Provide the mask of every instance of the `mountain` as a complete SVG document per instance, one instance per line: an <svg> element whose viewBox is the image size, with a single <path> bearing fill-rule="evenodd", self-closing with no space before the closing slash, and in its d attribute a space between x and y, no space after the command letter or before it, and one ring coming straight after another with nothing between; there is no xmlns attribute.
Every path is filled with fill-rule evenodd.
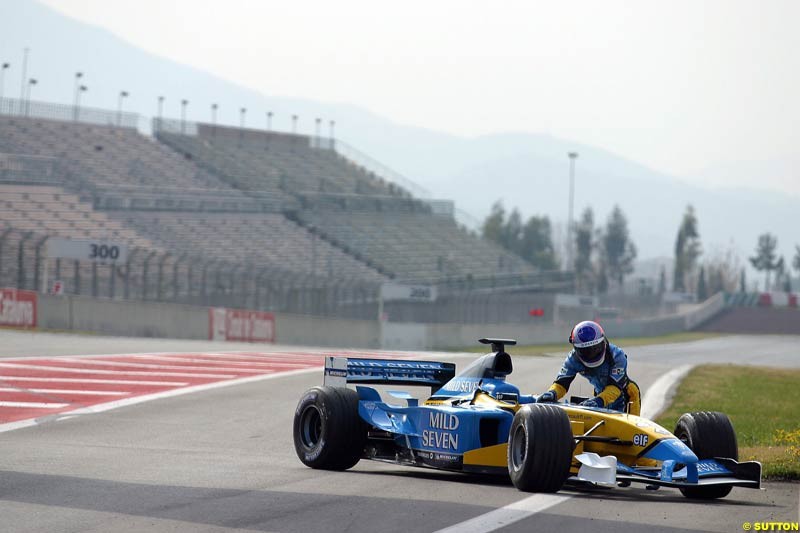
<svg viewBox="0 0 800 533"><path fill-rule="evenodd" d="M799 224L798 197L776 191L701 187L701 180L680 179L657 172L624 157L599 148L543 134L519 132L467 138L393 122L351 103L321 102L271 95L269 87L244 87L191 67L147 53L105 30L72 19L32 0L0 0L0 62L11 62L4 84L6 96L17 97L20 89L22 49L30 46L28 76L38 79L32 99L71 104L77 70L85 73L81 81L88 86L81 105L116 109L120 90L129 92L123 108L152 118L156 113L158 96L165 96L164 116L179 117L181 99L188 99L187 120L210 121L210 104L219 103L219 122L239 125L239 108L247 107L246 124L250 127L266 127L266 111L274 112L273 127L279 130L290 130L292 113L299 115L299 132L313 133L314 117L324 118L323 134L328 135L327 121L336 120L336 136L427 189L435 197L455 200L457 206L482 220L496 200L502 200L507 208L518 207L524 215L545 214L551 217L559 234L563 234L568 198L568 151L580 152L576 163L575 218L586 205L594 207L596 220L602 223L614 204L619 204L628 217L640 257L671 256L678 225L687 204L695 205L704 248L708 251L734 246L743 258L754 249L758 234L768 231L777 234L782 253L791 254L795 243L800 241L794 230ZM725 178L718 173L714 177L716 184ZM147 132L147 122L143 120L141 128Z"/></svg>

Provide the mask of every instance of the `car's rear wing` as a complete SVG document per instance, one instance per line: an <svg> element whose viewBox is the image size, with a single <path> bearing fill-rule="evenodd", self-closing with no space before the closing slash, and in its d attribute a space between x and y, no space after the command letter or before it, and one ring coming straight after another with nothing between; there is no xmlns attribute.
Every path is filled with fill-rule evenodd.
<svg viewBox="0 0 800 533"><path fill-rule="evenodd" d="M428 361L418 361L386 359L367 359L326 356L323 385L344 387L348 383L362 384L430 386L435 392L455 376L455 363Z"/></svg>

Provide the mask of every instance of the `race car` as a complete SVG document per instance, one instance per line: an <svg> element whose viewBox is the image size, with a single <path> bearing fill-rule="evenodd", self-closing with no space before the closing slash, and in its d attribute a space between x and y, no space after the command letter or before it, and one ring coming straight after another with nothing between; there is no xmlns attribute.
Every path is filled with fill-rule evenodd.
<svg viewBox="0 0 800 533"><path fill-rule="evenodd" d="M734 486L760 489L761 463L753 461L739 463L736 435L728 416L714 411L682 414L673 434L651 420L625 413L569 403L537 404L535 395L521 395L520 390L505 379L513 371L512 358L504 349L517 343L508 339L479 339L481 343L491 345L492 352L482 356L456 376L454 363L443 362L326 357L323 386L311 388L301 396L294 416L293 431L295 450L301 462L314 469L347 470L363 459L453 471L509 476L514 486L523 491L556 492L568 482L613 487L642 483L648 488L677 487L687 498L710 499L725 497ZM386 391L402 405L384 401L376 388L365 385L431 386L431 397L422 403L406 391Z"/></svg>

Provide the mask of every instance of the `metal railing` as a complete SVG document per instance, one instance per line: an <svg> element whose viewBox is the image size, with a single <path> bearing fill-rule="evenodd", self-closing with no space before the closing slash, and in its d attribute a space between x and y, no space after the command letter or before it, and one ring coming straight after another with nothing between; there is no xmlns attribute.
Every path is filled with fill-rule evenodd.
<svg viewBox="0 0 800 533"><path fill-rule="evenodd" d="M98 108L60 104L31 100L23 100L11 98L0 98L0 115L25 117L67 122L76 122L95 125L138 129L139 121L139 115L131 112L117 112Z"/></svg>

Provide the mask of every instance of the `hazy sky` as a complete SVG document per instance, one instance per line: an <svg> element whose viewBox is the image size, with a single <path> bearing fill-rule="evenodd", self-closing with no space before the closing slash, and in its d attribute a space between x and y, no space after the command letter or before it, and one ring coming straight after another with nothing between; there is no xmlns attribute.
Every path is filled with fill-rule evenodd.
<svg viewBox="0 0 800 533"><path fill-rule="evenodd" d="M371 1L121 0L45 0L46 4L80 20L102 26L145 50L200 68L271 95L353 103L400 122L467 136L510 131L548 132L559 137L600 146L665 172L681 176L702 175L708 184L745 184L800 192L800 59L800 1L563 1L477 2L442 0Z"/></svg>

